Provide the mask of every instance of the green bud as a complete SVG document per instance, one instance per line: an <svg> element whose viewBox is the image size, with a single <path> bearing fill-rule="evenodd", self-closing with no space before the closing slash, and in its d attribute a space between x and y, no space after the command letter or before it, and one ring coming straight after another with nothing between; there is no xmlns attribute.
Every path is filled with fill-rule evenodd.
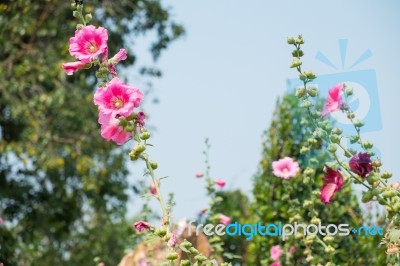
<svg viewBox="0 0 400 266"><path fill-rule="evenodd" d="M353 93L353 88L346 88L345 91L346 95L351 96Z"/></svg>
<svg viewBox="0 0 400 266"><path fill-rule="evenodd" d="M306 92L304 88L297 88L295 94L295 95L297 98L301 98L305 96L306 94Z"/></svg>
<svg viewBox="0 0 400 266"><path fill-rule="evenodd" d="M314 242L315 236L308 235L305 240L306 241L304 241L306 245L310 245Z"/></svg>
<svg viewBox="0 0 400 266"><path fill-rule="evenodd" d="M370 191L366 191L368 192L364 192L362 196L362 202L366 203L367 202L371 201L373 197L373 193Z"/></svg>
<svg viewBox="0 0 400 266"><path fill-rule="evenodd" d="M336 252L335 251L335 249L331 246L330 245L325 248L325 252L329 254L330 253Z"/></svg>
<svg viewBox="0 0 400 266"><path fill-rule="evenodd" d="M361 120L357 120L354 122L354 126L360 128L360 127L364 126L364 122L361 121Z"/></svg>
<svg viewBox="0 0 400 266"><path fill-rule="evenodd" d="M385 171L381 174L381 178L386 179L388 179L392 177L392 173L388 172L389 171Z"/></svg>
<svg viewBox="0 0 400 266"><path fill-rule="evenodd" d="M311 97L316 97L318 95L318 91L317 87L313 86L310 86L307 91L308 95Z"/></svg>
<svg viewBox="0 0 400 266"><path fill-rule="evenodd" d="M188 241L185 239L181 244L181 246L187 249L193 246L192 245L189 241Z"/></svg>
<svg viewBox="0 0 400 266"><path fill-rule="evenodd" d="M92 19L92 15L91 14L87 14L86 13L85 18L86 23L89 23Z"/></svg>
<svg viewBox="0 0 400 266"><path fill-rule="evenodd" d="M302 74L299 74L299 79L303 81L304 81L308 78L307 77L304 73L300 73Z"/></svg>
<svg viewBox="0 0 400 266"><path fill-rule="evenodd" d="M355 118L355 114L353 112L349 112L347 115L347 118L350 119L354 119Z"/></svg>
<svg viewBox="0 0 400 266"><path fill-rule="evenodd" d="M292 64L291 62L290 68L296 68L302 64L302 62L298 59L293 59Z"/></svg>
<svg viewBox="0 0 400 266"><path fill-rule="evenodd" d="M330 144L328 147L328 151L331 153L335 153L337 149L337 146L334 144Z"/></svg>
<svg viewBox="0 0 400 266"><path fill-rule="evenodd" d="M139 157L139 155L132 150L129 154L130 158L132 161L136 161Z"/></svg>
<svg viewBox="0 0 400 266"><path fill-rule="evenodd" d="M304 41L302 36L300 35L295 39L295 43L298 44L304 44Z"/></svg>
<svg viewBox="0 0 400 266"><path fill-rule="evenodd" d="M195 260L196 260L201 263L207 260L207 258L203 255L197 255L196 257L195 255Z"/></svg>
<svg viewBox="0 0 400 266"><path fill-rule="evenodd" d="M154 233L158 236L160 237L164 237L165 236L167 232L165 228L158 228L160 229L156 229Z"/></svg>
<svg viewBox="0 0 400 266"><path fill-rule="evenodd" d="M362 146L366 149L371 149L373 147L373 143L369 141L366 141L362 143Z"/></svg>
<svg viewBox="0 0 400 266"><path fill-rule="evenodd" d="M303 238L304 235L302 233L298 232L297 234L296 232L295 239L299 240Z"/></svg>
<svg viewBox="0 0 400 266"><path fill-rule="evenodd" d="M319 119L320 118L321 118L322 113L320 111L316 111L312 113L313 118Z"/></svg>
<svg viewBox="0 0 400 266"><path fill-rule="evenodd" d="M139 144L134 147L134 151L140 154L141 153L144 151L145 151L146 147L144 145L140 144Z"/></svg>
<svg viewBox="0 0 400 266"><path fill-rule="evenodd" d="M379 160L374 161L372 163L373 167L378 168L382 166L382 162Z"/></svg>
<svg viewBox="0 0 400 266"><path fill-rule="evenodd" d="M307 209L313 206L313 202L309 200L305 200L303 204L303 208Z"/></svg>
<svg viewBox="0 0 400 266"><path fill-rule="evenodd" d="M77 24L76 29L79 30L83 28L85 26L82 24Z"/></svg>
<svg viewBox="0 0 400 266"><path fill-rule="evenodd" d="M335 127L334 129L333 127L332 133L336 135L341 135L343 131L341 128Z"/></svg>
<svg viewBox="0 0 400 266"><path fill-rule="evenodd" d="M199 254L199 252L196 248L192 247L190 247L189 250L191 254L197 254L195 255Z"/></svg>
<svg viewBox="0 0 400 266"><path fill-rule="evenodd" d="M367 175L367 182L372 185L374 183L379 180L379 176L375 174L371 173L368 177Z"/></svg>
<svg viewBox="0 0 400 266"><path fill-rule="evenodd" d="M382 193L383 197L387 198L391 198L396 196L397 195L397 191L392 189L389 189L387 190Z"/></svg>
<svg viewBox="0 0 400 266"><path fill-rule="evenodd" d="M303 179L303 183L307 185L308 184L309 184L311 179L310 178L309 176L305 176Z"/></svg>
<svg viewBox="0 0 400 266"><path fill-rule="evenodd" d="M314 138L310 138L307 140L310 145L315 145L319 142Z"/></svg>
<svg viewBox="0 0 400 266"><path fill-rule="evenodd" d="M340 143L340 138L336 135L332 135L331 137L331 141L334 143Z"/></svg>
<svg viewBox="0 0 400 266"><path fill-rule="evenodd" d="M353 144L357 142L358 142L359 138L359 136L355 135L353 136L351 136L350 139L350 143Z"/></svg>
<svg viewBox="0 0 400 266"><path fill-rule="evenodd" d="M175 252L172 252L168 253L166 257L167 259L168 260L173 261L177 259L178 258L178 254Z"/></svg>
<svg viewBox="0 0 400 266"><path fill-rule="evenodd" d="M295 44L295 38L293 37L288 37L287 39L287 43L290 44Z"/></svg>
<svg viewBox="0 0 400 266"><path fill-rule="evenodd" d="M146 131L142 133L140 137L142 140L146 140L150 138L150 133Z"/></svg>
<svg viewBox="0 0 400 266"><path fill-rule="evenodd" d="M183 260L180 262L180 266L190 266L190 261L188 260Z"/></svg>
<svg viewBox="0 0 400 266"><path fill-rule="evenodd" d="M73 10L73 17L78 18L79 18L79 12L75 10L74 12Z"/></svg>
<svg viewBox="0 0 400 266"><path fill-rule="evenodd" d="M304 54L302 50L297 50L297 49L293 51L292 54L293 57L302 57Z"/></svg>
<svg viewBox="0 0 400 266"><path fill-rule="evenodd" d="M308 108L314 105L309 101L307 100L304 100L302 101L300 106L303 108Z"/></svg>
<svg viewBox="0 0 400 266"><path fill-rule="evenodd" d="M322 221L320 219L314 216L313 218L312 216L311 223L316 225L320 223Z"/></svg>
<svg viewBox="0 0 400 266"><path fill-rule="evenodd" d="M303 154L304 154L310 151L310 148L305 146L302 146L300 150L300 153Z"/></svg>
<svg viewBox="0 0 400 266"><path fill-rule="evenodd" d="M129 132L133 132L134 130L134 126L130 124L128 125L124 128L125 130L125 131Z"/></svg>
<svg viewBox="0 0 400 266"><path fill-rule="evenodd" d="M306 71L304 73L309 80L312 80L316 78L316 76L314 72L310 70Z"/></svg>
<svg viewBox="0 0 400 266"><path fill-rule="evenodd" d="M311 168L306 168L308 169L305 169L303 173L305 176L310 176L308 177L314 176L315 172L315 170Z"/></svg>
<svg viewBox="0 0 400 266"><path fill-rule="evenodd" d="M150 161L150 165L153 170L154 170L158 168L158 164L154 161Z"/></svg>
<svg viewBox="0 0 400 266"><path fill-rule="evenodd" d="M393 207L393 208L395 212L399 212L400 210L400 202L398 202L394 204Z"/></svg>
<svg viewBox="0 0 400 266"><path fill-rule="evenodd" d="M380 197L378 197L378 203L382 205L387 205L387 201L384 199Z"/></svg>
<svg viewBox="0 0 400 266"><path fill-rule="evenodd" d="M330 243L334 241L334 237L333 237L330 235L326 235L323 239L324 242Z"/></svg>

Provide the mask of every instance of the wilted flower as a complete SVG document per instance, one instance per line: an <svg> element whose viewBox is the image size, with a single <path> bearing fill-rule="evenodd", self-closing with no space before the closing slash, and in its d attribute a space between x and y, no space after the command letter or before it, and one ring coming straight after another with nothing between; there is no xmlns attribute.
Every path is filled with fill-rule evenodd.
<svg viewBox="0 0 400 266"><path fill-rule="evenodd" d="M369 175L369 174L373 169L373 167L371 159L371 155L367 153L356 153L351 159L349 163L349 164L351 171L357 174L361 177L364 178Z"/></svg>
<svg viewBox="0 0 400 266"><path fill-rule="evenodd" d="M123 127L119 125L120 121L116 118L114 118L101 112L100 111L98 121L101 125L101 136L104 138L109 141L111 140L118 144L119 145L121 145L128 141L132 133L124 131Z"/></svg>
<svg viewBox="0 0 400 266"><path fill-rule="evenodd" d="M146 117L144 113L145 112L138 112L137 116L136 120L137 118L137 123L139 127L140 128L144 127L145 123L145 121L144 123Z"/></svg>
<svg viewBox="0 0 400 266"><path fill-rule="evenodd" d="M343 177L340 172L331 168L327 167L327 171L324 177L324 184L322 188L321 189L321 194L320 198L323 203L325 204L329 204L334 196L334 194L342 188L344 182L343 181Z"/></svg>
<svg viewBox="0 0 400 266"><path fill-rule="evenodd" d="M134 225L133 225L138 232L142 232L151 228L151 225L148 223L144 221L137 221L139 222L135 222Z"/></svg>
<svg viewBox="0 0 400 266"><path fill-rule="evenodd" d="M286 157L284 158L279 160L272 163L273 170L273 174L278 177L284 178L285 179L289 179L295 176L296 176L300 169L298 163L291 158L290 157Z"/></svg>
<svg viewBox="0 0 400 266"><path fill-rule="evenodd" d="M67 75L71 75L80 69L81 69L87 66L88 64L81 61L78 61L74 62L69 62L62 64L62 68L63 68Z"/></svg>
<svg viewBox="0 0 400 266"><path fill-rule="evenodd" d="M226 225L230 224L231 222L231 218L225 215L221 214L220 217L220 223Z"/></svg>
<svg viewBox="0 0 400 266"><path fill-rule="evenodd" d="M115 77L104 87L99 88L95 93L94 98L94 104L98 106L100 111L105 114L109 114L113 117L119 115L125 117L129 116L132 113L133 109L139 106L143 98L143 94L138 88L129 86L120 81L117 77Z"/></svg>
<svg viewBox="0 0 400 266"><path fill-rule="evenodd" d="M270 255L272 259L272 260L276 261L277 260L281 257L282 253L282 249L280 245L274 245L276 246L272 246L270 250Z"/></svg>
<svg viewBox="0 0 400 266"><path fill-rule="evenodd" d="M322 112L322 117L326 116L330 113L334 112L341 109L342 103L342 97L341 97L343 90L343 84L341 83L336 85L332 88L329 91L326 104Z"/></svg>
<svg viewBox="0 0 400 266"><path fill-rule="evenodd" d="M221 179L217 179L216 181L215 179L215 183L218 187L222 189L226 184L226 182L225 181Z"/></svg>
<svg viewBox="0 0 400 266"><path fill-rule="evenodd" d="M106 51L107 47L108 34L106 29L102 27L96 29L93 25L89 25L75 31L75 36L70 38L70 44L69 51L71 55L75 57L79 60L85 63L88 63L97 58L98 56Z"/></svg>

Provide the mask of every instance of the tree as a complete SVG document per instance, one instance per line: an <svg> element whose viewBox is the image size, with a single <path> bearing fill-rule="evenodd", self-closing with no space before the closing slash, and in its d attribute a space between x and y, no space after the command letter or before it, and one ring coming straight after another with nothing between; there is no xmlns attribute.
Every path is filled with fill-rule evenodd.
<svg viewBox="0 0 400 266"><path fill-rule="evenodd" d="M125 234L127 225L124 219L127 197L127 187L124 149L100 139L97 112L91 100L97 81L82 75L68 78L60 67L63 62L74 61L68 54L68 40L77 22L72 13L70 2L61 0L32 1L18 0L0 2L0 44L1 81L0 88L0 214L8 224L0 228L0 261L8 265L87 265L94 255L104 257L107 264L116 264L123 252L123 243L114 239ZM84 4L85 13L93 13L94 25L106 25L109 32L109 52L111 57L121 47L127 48L130 54L124 66L134 65L136 56L126 36L136 36L152 33L156 38L149 48L155 61L168 45L184 33L183 27L173 21L168 8L161 5L160 0L138 0L130 1L94 0ZM151 68L142 68L141 73L159 76L161 71ZM85 254L80 253L85 249Z"/></svg>

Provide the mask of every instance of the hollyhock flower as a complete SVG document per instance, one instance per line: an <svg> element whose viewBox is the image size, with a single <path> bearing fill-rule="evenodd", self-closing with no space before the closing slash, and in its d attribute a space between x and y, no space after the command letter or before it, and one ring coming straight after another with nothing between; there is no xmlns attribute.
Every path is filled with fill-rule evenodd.
<svg viewBox="0 0 400 266"><path fill-rule="evenodd" d="M98 121L101 125L101 136L108 141L112 140L113 141L119 145L121 145L128 141L132 134L132 133L124 131L123 127L118 124L120 123L119 119L113 117L109 115L107 115L101 112L99 112L99 117Z"/></svg>
<svg viewBox="0 0 400 266"><path fill-rule="evenodd" d="M220 217L220 223L226 225L230 224L231 222L231 218L225 215L221 214Z"/></svg>
<svg viewBox="0 0 400 266"><path fill-rule="evenodd" d="M69 62L62 64L62 68L63 68L67 75L71 75L80 69L85 68L88 64L81 61L77 61L75 62Z"/></svg>
<svg viewBox="0 0 400 266"><path fill-rule="evenodd" d="M119 52L110 59L109 62L114 65L121 61L122 61L127 59L127 51L124 49L120 49Z"/></svg>
<svg viewBox="0 0 400 266"><path fill-rule="evenodd" d="M328 203L329 205L331 201L334 196L334 194L342 188L344 181L343 182L343 177L340 172L331 168L327 167L327 171L324 177L324 184L322 188L321 189L321 194L320 198L323 203L327 205Z"/></svg>
<svg viewBox="0 0 400 266"><path fill-rule="evenodd" d="M279 160L272 163L273 170L273 174L278 177L280 177L284 179L289 179L297 175L297 174L300 170L299 164L291 158L290 157L286 157L284 158Z"/></svg>
<svg viewBox="0 0 400 266"><path fill-rule="evenodd" d="M364 178L369 175L369 174L373 169L371 158L370 154L366 153L357 153L350 159L349 164L351 171L357 174L361 177Z"/></svg>
<svg viewBox="0 0 400 266"><path fill-rule="evenodd" d="M89 25L75 31L75 36L70 38L70 45L69 50L70 54L79 60L85 63L88 63L95 59L106 51L107 47L108 34L106 29L102 27L96 29L93 25Z"/></svg>
<svg viewBox="0 0 400 266"><path fill-rule="evenodd" d="M282 253L282 249L280 245L274 245L276 246L272 246L270 250L270 255L272 259L272 260L276 261L277 260L281 257Z"/></svg>
<svg viewBox="0 0 400 266"><path fill-rule="evenodd" d="M271 266L282 266L280 262L274 262L269 265Z"/></svg>
<svg viewBox="0 0 400 266"><path fill-rule="evenodd" d="M151 225L148 223L144 221L137 221L139 222L135 222L134 225L133 225L138 232L142 232L151 228Z"/></svg>
<svg viewBox="0 0 400 266"><path fill-rule="evenodd" d="M196 173L195 176L196 178L200 178L204 176L203 175L202 173Z"/></svg>
<svg viewBox="0 0 400 266"><path fill-rule="evenodd" d="M343 84L341 83L336 85L332 88L329 91L326 104L322 112L322 117L326 116L330 113L334 112L341 109L342 103L342 97L341 97L343 90Z"/></svg>
<svg viewBox="0 0 400 266"><path fill-rule="evenodd" d="M218 187L222 189L226 184L226 182L225 181L221 179L217 179L216 181L215 179L215 183Z"/></svg>
<svg viewBox="0 0 400 266"><path fill-rule="evenodd" d="M168 242L167 243L168 246L171 247L175 247L177 242L176 237L174 233L173 232Z"/></svg>
<svg viewBox="0 0 400 266"><path fill-rule="evenodd" d="M157 191L155 186L153 185L151 185L150 188L150 193L155 196L157 196Z"/></svg>
<svg viewBox="0 0 400 266"><path fill-rule="evenodd" d="M4 221L2 217L0 217L0 226L4 224Z"/></svg>
<svg viewBox="0 0 400 266"><path fill-rule="evenodd" d="M116 76L105 86L107 87L102 87L97 90L94 96L94 104L98 106L100 111L105 114L109 114L113 117L118 115L126 117L132 113L133 109L139 106L143 98L143 94L138 88L129 86L120 81Z"/></svg>

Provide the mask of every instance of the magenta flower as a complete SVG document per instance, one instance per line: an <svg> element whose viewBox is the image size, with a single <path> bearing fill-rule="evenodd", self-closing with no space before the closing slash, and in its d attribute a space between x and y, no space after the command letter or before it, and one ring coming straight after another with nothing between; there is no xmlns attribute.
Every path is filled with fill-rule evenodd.
<svg viewBox="0 0 400 266"><path fill-rule="evenodd" d="M343 91L343 84L341 83L336 85L332 88L329 91L326 104L322 112L322 117L326 116L330 113L334 112L341 109L342 103L342 99L341 95Z"/></svg>
<svg viewBox="0 0 400 266"><path fill-rule="evenodd" d="M231 222L231 218L225 215L221 214L220 217L220 223L226 225L230 224Z"/></svg>
<svg viewBox="0 0 400 266"><path fill-rule="evenodd" d="M269 265L271 266L282 266L280 262L274 262Z"/></svg>
<svg viewBox="0 0 400 266"><path fill-rule="evenodd" d="M349 164L351 171L357 174L361 177L364 178L370 174L373 169L371 158L370 154L366 153L358 153L352 157L349 162Z"/></svg>
<svg viewBox="0 0 400 266"><path fill-rule="evenodd" d="M80 69L81 69L87 66L88 64L81 61L78 61L74 62L69 62L62 64L62 68L63 68L67 75L71 75Z"/></svg>
<svg viewBox="0 0 400 266"><path fill-rule="evenodd" d="M134 225L133 225L138 232L142 232L151 228L151 225L148 223L144 221L137 221L139 222L135 222Z"/></svg>
<svg viewBox="0 0 400 266"><path fill-rule="evenodd" d="M226 182L225 181L221 179L217 179L216 181L215 179L215 183L219 188L223 189L226 184Z"/></svg>
<svg viewBox="0 0 400 266"><path fill-rule="evenodd" d="M107 87L102 87L97 90L94 96L94 104L98 106L100 111L105 114L110 115L114 117L118 115L126 117L132 113L133 109L139 106L143 98L143 94L138 88L129 86L120 81L116 76L105 86Z"/></svg>
<svg viewBox="0 0 400 266"><path fill-rule="evenodd" d="M320 198L323 203L327 205L330 204L332 199L337 191L338 191L342 188L344 181L343 182L343 177L340 172L329 167L327 167L327 171L324 177L324 184L322 188L321 189L321 194Z"/></svg>
<svg viewBox="0 0 400 266"><path fill-rule="evenodd" d="M114 65L121 61L122 61L127 59L127 51L124 49L120 49L119 52L110 59L109 62Z"/></svg>
<svg viewBox="0 0 400 266"><path fill-rule="evenodd" d="M157 196L157 191L155 186L153 185L151 185L150 188L150 193L155 196Z"/></svg>
<svg viewBox="0 0 400 266"><path fill-rule="evenodd" d="M132 133L124 131L123 127L119 125L119 119L111 117L112 116L104 114L100 110L99 114L99 118L98 121L101 125L101 136L108 141L113 141L119 145L121 145L128 141L132 134Z"/></svg>
<svg viewBox="0 0 400 266"><path fill-rule="evenodd" d="M196 178L200 178L204 176L203 175L202 173L196 173L195 176Z"/></svg>
<svg viewBox="0 0 400 266"><path fill-rule="evenodd" d="M272 163L273 170L273 174L278 177L280 177L284 179L289 179L297 175L297 174L300 170L299 164L291 158L290 157L286 157L284 158L279 160Z"/></svg>
<svg viewBox="0 0 400 266"><path fill-rule="evenodd" d="M4 221L2 217L0 217L0 226L4 224Z"/></svg>
<svg viewBox="0 0 400 266"><path fill-rule="evenodd" d="M282 254L282 249L280 245L274 245L276 246L272 246L270 250L270 255L272 259L272 260L276 261L277 259L278 261Z"/></svg>
<svg viewBox="0 0 400 266"><path fill-rule="evenodd" d="M175 247L177 242L176 237L174 233L172 233L171 237L167 243L168 246L171 247Z"/></svg>
<svg viewBox="0 0 400 266"><path fill-rule="evenodd" d="M89 25L75 31L75 36L70 38L70 45L69 50L70 54L79 60L85 63L88 63L95 59L106 51L107 47L108 34L106 29L102 27L96 29L93 25Z"/></svg>

